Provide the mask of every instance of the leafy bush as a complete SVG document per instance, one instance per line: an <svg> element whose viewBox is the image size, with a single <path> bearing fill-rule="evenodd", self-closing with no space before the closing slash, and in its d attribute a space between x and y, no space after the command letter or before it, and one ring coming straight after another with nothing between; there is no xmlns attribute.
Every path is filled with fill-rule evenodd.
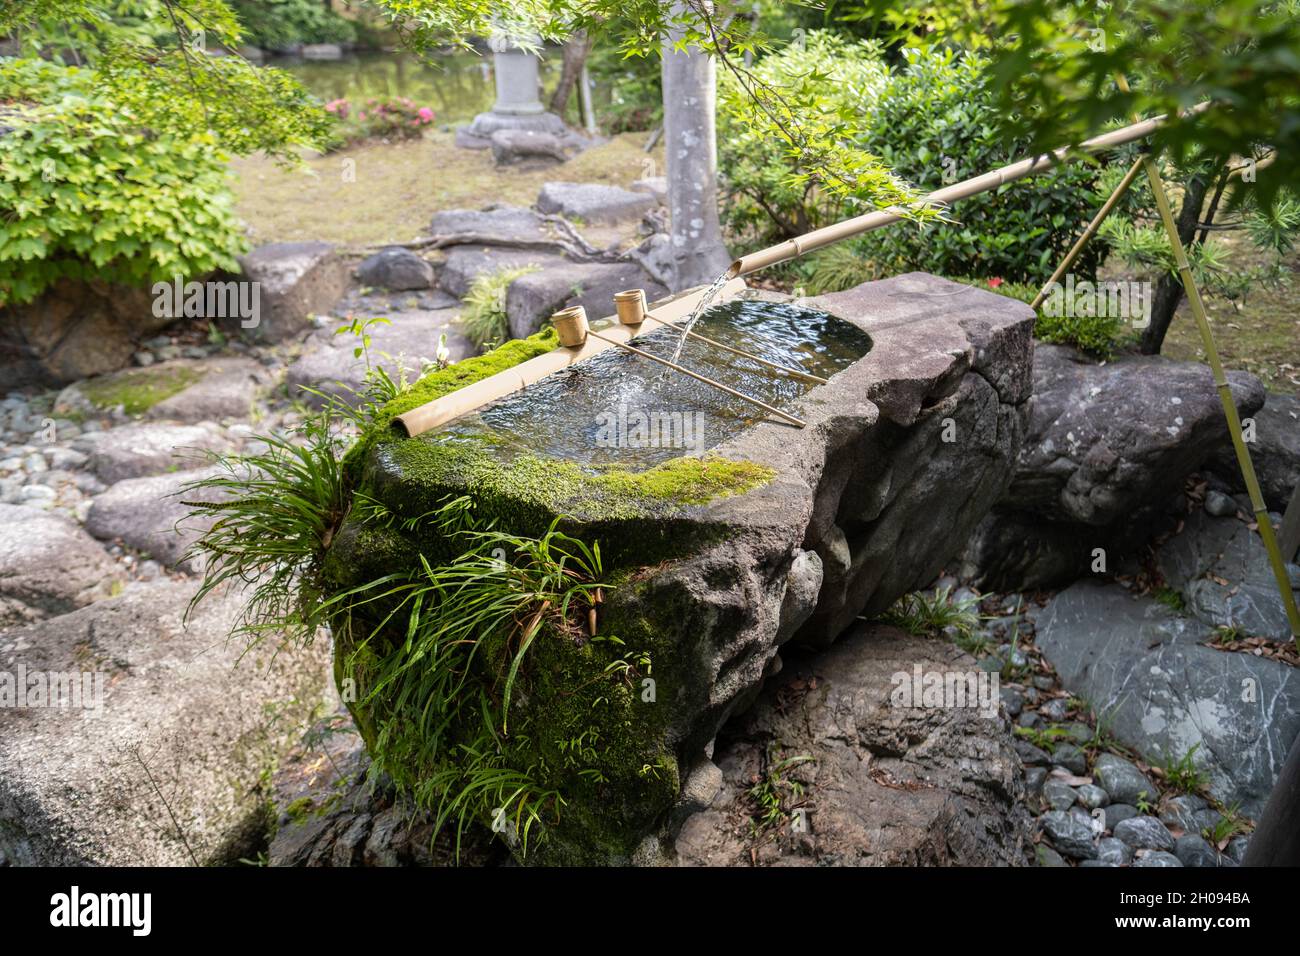
<svg viewBox="0 0 1300 956"><path fill-rule="evenodd" d="M977 56L948 50L905 50L901 67L888 67L879 44L869 41L849 42L831 33L813 32L803 42L760 60L754 72L797 102L815 94L824 109L839 119L838 134L926 192L1008 163L1024 144L1005 145L999 138L995 96L983 77L984 62ZM1098 172L1086 166L1071 166L959 202L949 213L952 223L933 223L918 227L902 224L862 236L853 246L877 276L918 268L935 273L1036 281L1050 273L1101 201L1094 190ZM725 211L728 230L743 243L766 244L866 211L792 166L791 150L750 132L744 107L745 93L732 78L720 82L720 164L728 187ZM1093 274L1106 252L1105 244L1092 242L1075 268L1082 274Z"/></svg>
<svg viewBox="0 0 1300 956"><path fill-rule="evenodd" d="M228 186L225 161L210 135L144 129L132 114L97 89L95 72L33 59L0 59L0 114L10 130L0 137L0 204L7 212L0 220L0 305L30 301L61 277L96 278L121 284L142 284L179 275L187 277L235 267L235 256L246 248Z"/></svg>
<svg viewBox="0 0 1300 956"><path fill-rule="evenodd" d="M499 344L510 338L509 324L506 309L506 294L511 284L520 277L538 271L537 266L525 266L481 275L474 280L464 299L466 310L461 316L464 334L477 346L483 347L493 344Z"/></svg>
<svg viewBox="0 0 1300 956"><path fill-rule="evenodd" d="M369 98L362 102L355 104L345 99L338 99L325 104L325 110L340 121L328 146L331 150L368 139L400 140L420 138L424 127L433 123L435 116L431 108L418 106L410 99L403 97Z"/></svg>
<svg viewBox="0 0 1300 956"><path fill-rule="evenodd" d="M231 5L245 30L245 38L248 43L265 49L284 50L303 44L330 43L341 44L354 42L357 36L356 25L316 0L233 0Z"/></svg>

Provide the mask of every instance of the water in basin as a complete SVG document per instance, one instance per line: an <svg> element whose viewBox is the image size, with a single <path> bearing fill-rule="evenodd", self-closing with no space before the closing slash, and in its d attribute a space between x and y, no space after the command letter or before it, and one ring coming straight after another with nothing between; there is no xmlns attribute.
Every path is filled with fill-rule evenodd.
<svg viewBox="0 0 1300 956"><path fill-rule="evenodd" d="M425 435L427 441L487 438L505 455L527 454L565 458L594 471L611 467L640 470L682 455L700 454L766 419L769 428L794 428L749 403L648 360L614 347ZM827 379L854 363L870 349L870 336L856 327L826 313L789 304L741 299L708 308L697 321L695 332L782 365ZM757 363L688 337L678 359L683 366L785 411L795 412L795 403L817 383L776 373ZM633 339L631 345L664 358L671 357L681 338L679 330L662 328Z"/></svg>

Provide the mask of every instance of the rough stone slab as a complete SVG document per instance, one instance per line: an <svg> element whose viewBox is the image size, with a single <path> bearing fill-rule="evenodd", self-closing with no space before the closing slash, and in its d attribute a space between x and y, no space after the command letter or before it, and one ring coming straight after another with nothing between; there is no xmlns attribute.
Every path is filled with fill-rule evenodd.
<svg viewBox="0 0 1300 956"><path fill-rule="evenodd" d="M474 246L465 245L451 247L439 276L439 287L459 299L467 294L475 279L482 275L529 266L545 269L567 263L567 259L557 253L503 246Z"/></svg>
<svg viewBox="0 0 1300 956"><path fill-rule="evenodd" d="M0 389L5 390L33 385L58 386L91 376L111 372L129 365L140 339L167 325L172 319L153 316L149 289L61 279L31 303L0 309Z"/></svg>
<svg viewBox="0 0 1300 956"><path fill-rule="evenodd" d="M431 220L429 230L431 235L446 236L471 234L483 236L485 244L510 245L525 241L548 239L545 223L533 210L522 207L495 205L480 210L458 209L441 211L434 214Z"/></svg>
<svg viewBox="0 0 1300 956"><path fill-rule="evenodd" d="M25 617L20 608L4 607L10 601L39 614L60 614L74 610L108 594L122 579L121 571L102 548L81 528L69 520L36 508L0 503L0 600L0 626L9 623L5 618Z"/></svg>
<svg viewBox="0 0 1300 956"><path fill-rule="evenodd" d="M225 469L201 469L119 481L93 499L85 524L86 530L95 537L107 541L116 540L157 560L165 566L192 572L202 570L189 561L181 562L186 550L212 524L213 519L189 515L192 509L183 503L180 495L186 483L222 473ZM211 493L204 494L194 491L184 495L184 501L213 500Z"/></svg>
<svg viewBox="0 0 1300 956"><path fill-rule="evenodd" d="M1284 512L1296 487L1300 487L1300 396L1268 391L1263 407L1253 414L1255 424L1254 439L1248 446L1265 501L1271 510ZM1218 449L1207 467L1234 492L1244 493L1245 489L1235 454L1230 445Z"/></svg>
<svg viewBox="0 0 1300 956"><path fill-rule="evenodd" d="M239 319L226 319L226 324L233 331L255 341L276 343L302 334L309 330L307 320L311 315L328 313L347 288L347 267L331 244L317 241L275 243L262 246L240 258L243 280L259 282L260 310L254 327L244 329Z"/></svg>
<svg viewBox="0 0 1300 956"><path fill-rule="evenodd" d="M591 224L613 224L638 219L659 204L653 196L608 185L593 183L549 182L542 185L536 205L540 213L557 214Z"/></svg>
<svg viewBox="0 0 1300 956"><path fill-rule="evenodd" d="M263 366L249 359L237 358L221 358L185 363L202 375L201 380L151 407L145 417L191 423L235 418L247 419L260 391L268 385L270 377Z"/></svg>
<svg viewBox="0 0 1300 956"><path fill-rule="evenodd" d="M1157 498L1177 491L1182 479L1228 441L1227 425L1209 367L1197 363L1181 362L1157 356L1125 356L1101 365L1064 346L1040 345L1035 350L1034 396L1030 404L1030 432L1008 495L1022 509L1047 518L1100 526L1122 519ZM1262 406L1265 392L1259 380L1249 373L1231 372L1228 378L1239 413L1249 416Z"/></svg>
<svg viewBox="0 0 1300 956"><path fill-rule="evenodd" d="M399 246L387 247L364 260L358 265L356 272L358 280L366 286L393 291L425 290L431 287L434 280L434 271L431 264L412 251Z"/></svg>
<svg viewBox="0 0 1300 956"><path fill-rule="evenodd" d="M142 423L124 426L103 434L96 441L88 463L91 470L107 484L127 479L153 475L172 470L188 470L206 462L204 451L221 451L228 447L228 442L212 429L195 425L180 425Z"/></svg>
<svg viewBox="0 0 1300 956"><path fill-rule="evenodd" d="M181 622L195 585L163 581L130 586L120 597L0 637L0 668L13 674L21 663L30 672L97 670L105 675L103 706L94 717L66 708L0 708L0 848L11 862L21 865L187 866L234 862L248 851L266 828L264 775L300 733L329 680L328 641L318 639L311 649L286 651L273 658L269 645L239 659L244 645L225 641L240 606L233 595L219 595L200 605L187 626Z"/></svg>
<svg viewBox="0 0 1300 956"><path fill-rule="evenodd" d="M524 338L539 331L555 311L569 306L582 305L591 320L615 314L614 294L628 289L645 288L648 302L668 294L668 289L653 280L636 262L616 263L573 263L565 262L519 278L512 283L507 293L506 308L512 337Z"/></svg>
<svg viewBox="0 0 1300 956"><path fill-rule="evenodd" d="M511 165L538 168L557 165L566 161L568 156L560 139L551 133L525 130L498 130L491 135L490 140L494 163L499 166Z"/></svg>
<svg viewBox="0 0 1300 956"><path fill-rule="evenodd" d="M1199 744L1193 759L1208 775L1212 795L1229 804L1240 800L1245 813L1257 816L1300 729L1300 677L1294 667L1261 656L1216 650L1201 644L1212 636L1209 628L1192 618L1179 616L1150 598L1134 597L1116 585L1081 581L1056 596L1037 618L1037 645L1053 664L1066 688L1090 701L1117 739L1159 764L1169 755L1177 759Z"/></svg>
<svg viewBox="0 0 1300 956"><path fill-rule="evenodd" d="M805 784L807 834L799 835L783 824L757 851L759 865L854 866L1025 865L1030 838L1030 819L1023 807L1023 778L1006 718L995 712L989 717L972 708L890 706L899 672L910 680L917 664L925 672L975 672L976 662L952 646L878 626L862 625L825 653L789 664L766 686L756 706L728 730L712 758L721 769L722 789L703 811L688 817L675 843L678 865L749 865L752 840L748 825L755 809L747 791L772 768L772 747L783 757L805 756L813 759L782 772L782 776Z"/></svg>
<svg viewBox="0 0 1300 956"><path fill-rule="evenodd" d="M474 354L476 350L459 329L457 308L430 311L414 310L389 316L391 324L371 326L371 362L385 369L396 381L404 370L409 381L419 377L422 359L434 360L440 336L446 333L446 345L453 361ZM332 330L320 330L305 343L303 354L287 370L286 381L290 396L319 405L320 398L300 391L304 386L350 399L353 391L363 386L366 367L364 359L355 356L356 340L349 335L334 335Z"/></svg>
<svg viewBox="0 0 1300 956"><path fill-rule="evenodd" d="M962 574L980 587L1015 590L1063 585L1089 571L1096 547L1104 549L1112 564L1172 524L1166 506L1181 493L1183 479L1229 441L1222 409L1208 366L1153 356L1125 356L1103 365L1068 347L1038 343L1034 348L1033 387L1026 442L1007 493L972 536L963 559ZM1228 377L1239 412L1247 416L1260 406L1265 392L1258 378L1235 371Z"/></svg>
<svg viewBox="0 0 1300 956"><path fill-rule="evenodd" d="M1213 517L1200 510L1188 516L1182 530L1161 547L1158 566L1168 585L1183 593L1189 611L1211 627L1229 626L1239 628L1248 635L1289 641L1291 635L1290 626L1266 550L1257 532L1235 517ZM1300 601L1300 590L1294 596Z"/></svg>

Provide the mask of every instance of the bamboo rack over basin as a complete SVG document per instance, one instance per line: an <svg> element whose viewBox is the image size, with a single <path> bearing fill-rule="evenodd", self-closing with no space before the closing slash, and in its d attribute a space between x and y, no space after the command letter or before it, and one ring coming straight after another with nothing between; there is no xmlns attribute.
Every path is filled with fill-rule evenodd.
<svg viewBox="0 0 1300 956"><path fill-rule="evenodd" d="M588 335L583 345L571 348L563 346L469 385L397 417L395 421L412 437L437 427L520 390L547 376L584 361L599 353L626 343L637 335L675 324L689 317L705 290L697 289L662 302L648 311L641 326L629 326L616 322L600 331L601 338ZM748 288L742 279L732 279L721 290L717 301L723 302Z"/></svg>

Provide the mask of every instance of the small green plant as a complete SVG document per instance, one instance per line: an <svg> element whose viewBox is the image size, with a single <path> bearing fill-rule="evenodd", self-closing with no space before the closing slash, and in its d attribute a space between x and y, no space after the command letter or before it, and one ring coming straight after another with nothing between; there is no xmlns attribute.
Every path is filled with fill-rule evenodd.
<svg viewBox="0 0 1300 956"><path fill-rule="evenodd" d="M782 775L791 768L815 760L811 755L799 755L772 761L763 777L746 792L755 806L755 812L751 820L751 835L757 836L788 821L803 795L803 785L795 780L788 780Z"/></svg>
<svg viewBox="0 0 1300 956"><path fill-rule="evenodd" d="M1208 776L1194 763L1194 754L1200 746L1199 742L1194 745L1180 758L1167 757L1163 766L1165 779L1169 786L1181 793L1190 794L1204 789L1208 784Z"/></svg>
<svg viewBox="0 0 1300 956"><path fill-rule="evenodd" d="M1234 836L1249 831L1250 826L1240 813L1240 805L1235 803L1223 809L1219 820L1211 827L1202 828L1202 836L1209 842L1217 847L1221 847Z"/></svg>
<svg viewBox="0 0 1300 956"><path fill-rule="evenodd" d="M944 586L933 592L912 592L904 596L881 617L884 622L898 627L915 636L934 635L949 627L956 628L959 640L972 638L978 625L978 616L974 610L975 600L952 601L951 587Z"/></svg>
<svg viewBox="0 0 1300 956"><path fill-rule="evenodd" d="M1139 813L1144 814L1148 814L1155 808L1151 801L1151 795L1145 790L1139 791L1135 806Z"/></svg>
<svg viewBox="0 0 1300 956"><path fill-rule="evenodd" d="M1046 751L1050 754L1054 752L1057 745L1064 739L1069 738L1069 730L1060 727L1033 728L1020 726L1015 726L1014 731L1016 735L1026 740L1035 746Z"/></svg>
<svg viewBox="0 0 1300 956"><path fill-rule="evenodd" d="M1152 596L1157 602L1178 613L1183 613L1186 608L1185 600L1181 592L1168 586L1162 586L1152 591Z"/></svg>
<svg viewBox="0 0 1300 956"><path fill-rule="evenodd" d="M539 267L530 265L512 269L506 269L480 276L475 279L464 299L465 309L461 316L462 325L467 338L480 348L502 343L510 337L509 323L506 308L506 295L511 284L522 276L538 271Z"/></svg>
<svg viewBox="0 0 1300 956"><path fill-rule="evenodd" d="M1218 626L1215 630L1213 638L1214 643L1221 645L1232 645L1244 639L1247 635L1241 628L1235 625L1230 624Z"/></svg>

